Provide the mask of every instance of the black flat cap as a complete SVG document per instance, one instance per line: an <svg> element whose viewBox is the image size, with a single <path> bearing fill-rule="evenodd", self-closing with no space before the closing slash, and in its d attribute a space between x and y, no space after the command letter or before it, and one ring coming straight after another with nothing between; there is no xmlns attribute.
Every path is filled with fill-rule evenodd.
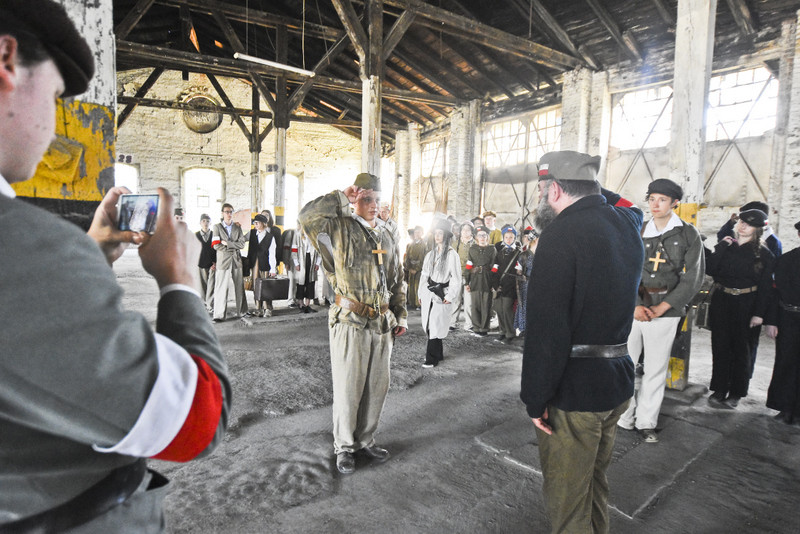
<svg viewBox="0 0 800 534"><path fill-rule="evenodd" d="M265 215L261 214L257 214L253 219L253 222L257 221L261 222L266 225L268 223L268 219Z"/></svg>
<svg viewBox="0 0 800 534"><path fill-rule="evenodd" d="M770 213L769 212L769 208L767 204L763 202L757 201L751 201L740 207L740 212L748 211L749 210L756 209L761 211L766 214Z"/></svg>
<svg viewBox="0 0 800 534"><path fill-rule="evenodd" d="M758 209L751 209L739 213L739 219L752 227L761 228L765 226L768 218L766 213Z"/></svg>
<svg viewBox="0 0 800 534"><path fill-rule="evenodd" d="M681 200L683 196L683 190L678 184L668 179L662 179L653 180L648 186L647 193L648 196L652 194L662 194L676 200Z"/></svg>
<svg viewBox="0 0 800 534"><path fill-rule="evenodd" d="M51 0L1 0L0 5L0 15L6 26L15 29L8 32L13 35L27 34L38 39L49 53L64 79L65 90L61 97L68 97L83 93L94 75L94 60L90 47L78 31L63 6Z"/></svg>
<svg viewBox="0 0 800 534"><path fill-rule="evenodd" d="M538 169L538 180L570 180L591 181L595 180L600 167L601 157L573 151L557 151L544 154L539 162Z"/></svg>
<svg viewBox="0 0 800 534"><path fill-rule="evenodd" d="M800 232L800 221L798 221L794 226L797 231Z"/></svg>

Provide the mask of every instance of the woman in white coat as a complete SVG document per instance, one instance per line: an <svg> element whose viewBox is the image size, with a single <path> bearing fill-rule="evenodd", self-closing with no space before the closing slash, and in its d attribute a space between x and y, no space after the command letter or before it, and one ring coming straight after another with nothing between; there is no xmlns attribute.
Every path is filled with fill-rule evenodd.
<svg viewBox="0 0 800 534"><path fill-rule="evenodd" d="M421 303L421 313L422 325L427 334L428 340L424 368L435 367L443 358L443 349L442 340L448 335L453 308L457 306L462 283L460 256L450 247L451 237L451 223L445 219L439 219L434 222L434 247L424 258L419 287L419 296Z"/></svg>

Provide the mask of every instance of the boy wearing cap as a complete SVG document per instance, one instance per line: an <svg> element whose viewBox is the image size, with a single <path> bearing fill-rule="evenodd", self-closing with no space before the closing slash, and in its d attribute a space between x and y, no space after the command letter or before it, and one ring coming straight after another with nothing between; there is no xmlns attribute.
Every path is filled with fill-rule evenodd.
<svg viewBox="0 0 800 534"><path fill-rule="evenodd" d="M536 428L543 476L543 492L553 532L608 532L608 483L605 474L612 457L617 421L626 408L634 388L634 365L628 354L626 342L630 330L644 254L640 234L642 212L610 191L601 190L596 178L601 158L568 150L542 155L539 167L540 202L535 215L536 225L542 229L529 282L527 318L523 356L521 397Z"/></svg>
<svg viewBox="0 0 800 534"><path fill-rule="evenodd" d="M245 235L240 224L233 220L234 207L228 203L223 203L222 208L222 217L221 222L215 224L212 229L212 245L217 253L217 258L214 294L214 304L213 319L215 323L225 321L229 291L229 285L233 283L234 289L237 317L244 315L249 315L244 289L243 270L240 251L247 242Z"/></svg>
<svg viewBox="0 0 800 534"><path fill-rule="evenodd" d="M212 245L210 225L211 220L209 214L202 214L200 219L201 229L195 234L201 245L201 250L198 263L201 285L201 296L204 300L206 308L209 312L213 312L213 301L216 267L216 251Z"/></svg>
<svg viewBox="0 0 800 534"><path fill-rule="evenodd" d="M696 228L680 219L674 211L683 196L682 187L669 179L656 179L649 184L646 198L652 217L643 227L642 238L645 249L645 258L631 332L627 340L629 354L638 355L644 350L644 374L638 391L617 424L621 427L629 430L638 429L646 443L657 443L656 427L661 404L663 399L672 345L679 324L690 302L702 285L705 269L702 241Z"/></svg>
<svg viewBox="0 0 800 534"><path fill-rule="evenodd" d="M118 196L129 191L122 187L111 188L96 210L88 235L72 224L19 199L10 185L30 179L55 133L56 99L83 93L94 73L92 53L61 5L49 0L4 0L0 4L0 225L4 229L0 238L0 306L2 361L0 392L0 532L160 532L165 528L162 504L168 480L146 468L146 457L183 462L209 453L220 442L227 424L231 395L226 363L196 288L196 264L200 246L186 225L173 219L174 200L165 189L159 188L160 204L154 235L116 230ZM110 266L131 243L136 243L143 268L155 278L160 290L155 334L145 316L121 308L122 291ZM41 314L34 304L45 297L53 317L47 321L31 320Z"/></svg>
<svg viewBox="0 0 800 534"><path fill-rule="evenodd" d="M420 280L422 266L427 250L427 245L423 237L424 229L420 226L414 226L412 241L407 247L405 257L405 268L408 273L408 299L407 303L408 309L414 309L418 310L420 306L418 291Z"/></svg>
<svg viewBox="0 0 800 534"><path fill-rule="evenodd" d="M473 335L480 337L487 337L492 313L492 289L493 283L492 274L498 270L496 262L496 249L489 245L489 229L485 226L479 226L476 230L476 239L477 243L472 245L469 250L465 267L466 272L465 281L465 292L470 294L471 304L471 315Z"/></svg>
<svg viewBox="0 0 800 534"><path fill-rule="evenodd" d="M503 238L501 230L497 229L495 225L497 215L494 211L488 210L481 215L484 221L484 225L489 229L489 245L495 245L503 240Z"/></svg>
<svg viewBox="0 0 800 534"><path fill-rule="evenodd" d="M396 236L378 216L380 182L379 177L361 172L353 185L317 198L304 206L299 215L301 225L322 258L323 266L336 295L329 311L330 343L333 390L333 432L337 469L345 475L355 471L355 454L359 453L377 462L387 461L389 452L375 444L374 438L389 385L391 353L395 337L405 333L407 326L403 273ZM355 206L352 215L349 205Z"/></svg>
<svg viewBox="0 0 800 534"><path fill-rule="evenodd" d="M516 267L520 252L520 247L516 240L516 230L510 225L505 225L502 230L503 241L495 245L497 253L496 258L498 269L493 278L493 287L496 291L494 307L497 313L500 330L498 341L511 343L516 337L516 329L514 325L514 303L516 299Z"/></svg>

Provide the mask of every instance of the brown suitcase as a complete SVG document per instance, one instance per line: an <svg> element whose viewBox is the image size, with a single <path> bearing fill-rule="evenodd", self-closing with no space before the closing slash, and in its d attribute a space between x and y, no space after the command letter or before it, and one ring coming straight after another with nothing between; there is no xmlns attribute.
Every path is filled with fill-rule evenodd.
<svg viewBox="0 0 800 534"><path fill-rule="evenodd" d="M286 277L280 277L276 278L255 278L253 290L255 300L287 300L289 297L289 279Z"/></svg>

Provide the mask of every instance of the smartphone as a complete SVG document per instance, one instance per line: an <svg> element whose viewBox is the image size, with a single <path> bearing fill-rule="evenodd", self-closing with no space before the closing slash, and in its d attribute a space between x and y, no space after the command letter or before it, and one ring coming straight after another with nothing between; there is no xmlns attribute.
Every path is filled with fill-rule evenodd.
<svg viewBox="0 0 800 534"><path fill-rule="evenodd" d="M118 229L124 231L130 231L139 232L144 231L152 234L155 232L156 222L159 206L159 194L124 194L120 196L118 210Z"/></svg>

